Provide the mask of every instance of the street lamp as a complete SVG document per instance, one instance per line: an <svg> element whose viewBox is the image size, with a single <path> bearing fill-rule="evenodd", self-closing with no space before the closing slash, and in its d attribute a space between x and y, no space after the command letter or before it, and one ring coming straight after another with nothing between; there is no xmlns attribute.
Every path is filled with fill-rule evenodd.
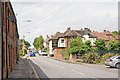
<svg viewBox="0 0 120 80"><path fill-rule="evenodd" d="M23 35L23 40L22 44L23 44L22 50L23 52L22 56L24 56L25 52L25 35ZM24 20L26 21L21 21L23 22L30 23L32 21L30 20ZM19 26L20 28L20 24L19 22ZM31 32L27 32L25 33L29 33Z"/></svg>

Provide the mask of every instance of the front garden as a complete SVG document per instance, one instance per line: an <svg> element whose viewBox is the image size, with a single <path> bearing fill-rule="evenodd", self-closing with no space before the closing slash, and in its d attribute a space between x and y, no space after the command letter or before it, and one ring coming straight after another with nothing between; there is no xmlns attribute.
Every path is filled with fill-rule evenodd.
<svg viewBox="0 0 120 80"><path fill-rule="evenodd" d="M104 64L104 63L106 59L111 57L112 56L120 55L120 42L115 40L112 40L108 42L104 42L106 41L100 39L96 40L94 44L96 45L94 46L92 46L90 41L86 41L83 43L81 38L79 35L76 39L72 39L70 44L70 48L67 49L62 52L64 54L62 54L65 60L70 60L70 55L75 55L79 55L79 58L75 60L77 61L75 62L80 62L84 63L95 64L99 63ZM76 59L77 56L75 56Z"/></svg>

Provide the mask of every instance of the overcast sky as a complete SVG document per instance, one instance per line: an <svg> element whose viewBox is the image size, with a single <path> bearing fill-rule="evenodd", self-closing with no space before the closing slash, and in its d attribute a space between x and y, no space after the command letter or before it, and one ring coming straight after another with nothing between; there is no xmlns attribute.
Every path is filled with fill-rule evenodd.
<svg viewBox="0 0 120 80"><path fill-rule="evenodd" d="M118 0L97 0L99 1L91 0L24 0L26 1L18 0L12 0L16 2L12 2L15 13L17 16L18 25L20 37L21 39L25 34L25 39L31 43L33 43L35 37L37 37L41 35L45 36L47 35L51 35L58 31L63 32L68 28L66 27L70 27L73 29L79 29L87 27L95 31L102 31L105 29L112 31L117 30L118 30ZM26 20L31 20L31 22L26 22ZM28 33L29 32L31 33Z"/></svg>

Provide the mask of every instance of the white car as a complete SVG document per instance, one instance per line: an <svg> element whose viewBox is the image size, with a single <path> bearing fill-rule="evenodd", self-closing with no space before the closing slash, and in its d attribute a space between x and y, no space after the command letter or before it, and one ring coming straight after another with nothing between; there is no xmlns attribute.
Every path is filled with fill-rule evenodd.
<svg viewBox="0 0 120 80"><path fill-rule="evenodd" d="M45 50L41 50L39 53L39 55L43 56L47 56L48 54L48 52L47 54Z"/></svg>
<svg viewBox="0 0 120 80"><path fill-rule="evenodd" d="M105 64L107 66L113 67L120 68L120 56L112 56L114 57L110 57L109 59L106 59Z"/></svg>

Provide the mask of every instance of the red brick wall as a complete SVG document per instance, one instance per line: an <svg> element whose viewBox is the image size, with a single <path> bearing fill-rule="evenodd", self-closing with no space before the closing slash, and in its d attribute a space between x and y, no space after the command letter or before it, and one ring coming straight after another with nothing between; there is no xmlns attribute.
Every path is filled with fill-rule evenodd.
<svg viewBox="0 0 120 80"><path fill-rule="evenodd" d="M2 12L2 16L3 26L2 24L3 30L3 46L2 44L3 50L3 54L2 52L3 56L3 62L2 60L3 64L3 78L7 78L12 71L14 70L16 63L17 59L16 61L17 57L18 52L17 54L17 49L18 45L17 47L18 35L16 22L12 22L8 20L8 16L15 16L13 10L13 9L10 2L2 2L2 10L3 8Z"/></svg>
<svg viewBox="0 0 120 80"><path fill-rule="evenodd" d="M70 46L70 38L65 38L66 42L66 47L69 48Z"/></svg>
<svg viewBox="0 0 120 80"><path fill-rule="evenodd" d="M54 57L57 59L63 59L63 55L62 55L61 51L65 49L63 48L58 48L54 49Z"/></svg>

